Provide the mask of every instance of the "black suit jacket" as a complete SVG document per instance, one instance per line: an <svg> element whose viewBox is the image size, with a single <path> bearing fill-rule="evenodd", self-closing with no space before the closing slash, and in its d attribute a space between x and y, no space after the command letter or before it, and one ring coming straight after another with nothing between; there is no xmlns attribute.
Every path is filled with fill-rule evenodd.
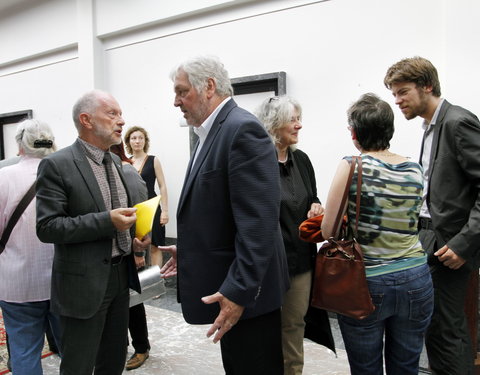
<svg viewBox="0 0 480 375"><path fill-rule="evenodd" d="M480 123L477 117L467 110L444 101L440 110L434 129L434 134L430 159L429 182L427 196L427 202L436 236L438 249L446 244L459 255L466 260L469 267L478 266L480 243Z"/></svg>
<svg viewBox="0 0 480 375"><path fill-rule="evenodd" d="M99 186L81 145L78 139L74 144L48 156L42 160L39 166L37 178L37 235L41 241L55 244L55 252L53 264L51 301L52 311L61 315L83 319L90 318L97 312L104 297L111 268L110 264L112 243L115 233L110 214L106 209ZM139 292L140 286L132 253L127 259L129 266L130 287ZM125 181L120 160L117 156L112 154L112 158L126 189L128 195L128 187Z"/></svg>
<svg viewBox="0 0 480 375"><path fill-rule="evenodd" d="M278 167L273 144L263 127L253 115L237 106L233 100L229 100L218 114L193 167L189 165L177 212L178 240L178 291L185 321L195 324L212 323L220 311L218 304L207 305L202 303L201 298L219 291L226 297L245 308L242 319L261 315L279 308L289 284L286 260L279 224L280 188Z"/></svg>

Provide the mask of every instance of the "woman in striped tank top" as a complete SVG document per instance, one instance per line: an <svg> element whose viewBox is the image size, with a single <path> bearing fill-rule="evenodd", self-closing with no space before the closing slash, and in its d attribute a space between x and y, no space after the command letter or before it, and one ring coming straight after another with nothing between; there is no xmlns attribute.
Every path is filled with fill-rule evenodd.
<svg viewBox="0 0 480 375"><path fill-rule="evenodd" d="M365 319L359 320L339 315L338 319L346 349L352 374L383 374L384 364L387 374L418 374L420 355L422 351L425 332L429 324L433 308L433 288L425 253L418 238L418 218L422 201L423 181L421 165L388 150L394 131L394 116L390 105L373 94L365 94L348 109L348 127L354 144L361 153L363 172L358 230L357 238L364 253L367 279L371 295L376 308L374 312ZM328 195L322 229L325 238L337 235L332 229L335 217L340 207L342 197L338 192L344 190L350 167L351 157L345 157L339 165ZM349 220L349 232L352 232L355 221L357 187L355 171L346 209Z"/></svg>

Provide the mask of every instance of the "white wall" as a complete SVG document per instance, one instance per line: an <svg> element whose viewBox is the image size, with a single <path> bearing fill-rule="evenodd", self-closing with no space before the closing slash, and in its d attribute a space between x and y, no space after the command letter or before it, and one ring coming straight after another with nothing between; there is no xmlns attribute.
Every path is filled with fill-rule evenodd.
<svg viewBox="0 0 480 375"><path fill-rule="evenodd" d="M473 0L332 0L324 2L293 0L261 1L237 1L232 7L222 1L205 2L204 6L215 6L206 13L198 9L183 14L186 10L169 8L164 19L151 16L159 13L158 2L138 0L134 3L143 9L136 28L127 13L132 11L125 0L111 5L113 0L97 1L97 29L101 30L102 62L102 77L106 89L113 93L121 104L127 124L144 126L151 133L151 153L160 157L167 180L171 221L167 226L167 236L175 237L175 212L189 155L188 128L179 127L180 111L173 107L172 84L168 76L172 67L181 60L197 54L215 54L223 60L232 78L284 70L287 75L287 93L300 101L304 111L303 129L300 135L299 147L309 154L316 169L319 197L324 201L338 161L345 155L356 153L346 130L346 108L364 92L375 92L394 106L393 99L382 83L387 67L402 58L420 55L431 60L439 71L444 97L480 115L478 60L480 56L478 38L480 26L476 17L480 12L480 2ZM68 145L76 135L70 117L70 109L82 87L81 53L76 60L73 51L70 57L50 66L3 76L0 63L0 113L29 108L52 125L62 146ZM407 122L396 107L396 131L392 144L392 150L417 159L421 137L420 118ZM107 17L109 2L114 17ZM32 91L27 95L21 92L28 88Z"/></svg>
<svg viewBox="0 0 480 375"><path fill-rule="evenodd" d="M19 1L17 6L6 7L0 10L0 66L5 63L59 48L76 42L77 38L76 17L76 5L75 0L29 0L25 1Z"/></svg>
<svg viewBox="0 0 480 375"><path fill-rule="evenodd" d="M77 59L45 66L0 78L0 114L29 109L33 109L33 116L49 123L53 128L57 144L61 147L71 144L76 139L76 132L72 121L71 110L74 102L79 96L76 79L77 75Z"/></svg>

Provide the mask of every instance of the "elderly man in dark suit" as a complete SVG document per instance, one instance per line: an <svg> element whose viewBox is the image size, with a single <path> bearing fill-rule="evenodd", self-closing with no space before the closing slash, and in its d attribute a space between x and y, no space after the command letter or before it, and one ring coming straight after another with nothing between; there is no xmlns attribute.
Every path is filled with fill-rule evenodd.
<svg viewBox="0 0 480 375"><path fill-rule="evenodd" d="M283 374L280 308L283 296L288 286L288 272L279 224L280 191L278 166L273 145L264 128L252 114L238 107L231 97L233 92L228 75L222 63L212 57L199 57L179 65L172 73L175 95L174 105L180 108L188 124L194 126L199 139L188 168L177 211L178 241L178 280L179 296L185 321L192 324L213 323L207 333L208 337L214 335L214 343L220 340L224 368L227 374ZM176 266L176 259L172 257L163 269L167 277Z"/></svg>
<svg viewBox="0 0 480 375"><path fill-rule="evenodd" d="M428 260L431 270L435 293L434 306L434 314L426 336L426 345L430 366L434 374L457 375L468 375L473 373L473 355L464 308L467 285L471 272L478 272L478 267L480 244L480 122L476 116L462 107L453 105L441 98L440 86L437 71L430 61L420 57L415 57L402 60L390 67L384 80L385 85L392 91L395 101L404 115L409 120L419 116L424 119L423 125L425 130L420 161L424 169L425 186L424 193L424 201L420 214L420 239L429 256Z"/></svg>
<svg viewBox="0 0 480 375"><path fill-rule="evenodd" d="M119 158L109 152L110 146L121 142L121 133L124 122L119 104L110 94L97 90L84 94L73 107L73 119L79 136L74 144L57 152L42 160L38 170L37 193L37 234L41 241L56 244L53 265L51 303L53 312L60 314L63 333L60 374L90 375L95 367L95 374L113 375L122 373L126 357L129 298L129 286L138 291L140 287L132 252L141 252L149 243L149 239L134 240L132 250L133 227L136 220L135 208L130 208L130 198Z"/></svg>

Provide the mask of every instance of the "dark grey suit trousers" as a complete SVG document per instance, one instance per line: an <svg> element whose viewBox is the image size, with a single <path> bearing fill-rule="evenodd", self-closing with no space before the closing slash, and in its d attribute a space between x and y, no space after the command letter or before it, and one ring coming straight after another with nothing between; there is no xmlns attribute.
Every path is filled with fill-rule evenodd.
<svg viewBox="0 0 480 375"><path fill-rule="evenodd" d="M464 266L457 270L453 270L443 265L433 254L438 249L434 231L429 229L421 229L419 233L421 243L428 255L428 263L430 267L434 289L434 313L429 327L426 334L426 346L430 367L434 375L473 375L473 354L466 316L464 310L466 295L467 284L471 274L471 270Z"/></svg>
<svg viewBox="0 0 480 375"><path fill-rule="evenodd" d="M129 311L128 266L125 257L119 265L111 265L110 275L104 299L99 309L94 316L88 319L83 319L61 316L61 322L64 333L62 343L62 359L60 370L60 375L91 375L94 370L94 375L118 375L122 374L125 364L127 348L128 321Z"/></svg>

